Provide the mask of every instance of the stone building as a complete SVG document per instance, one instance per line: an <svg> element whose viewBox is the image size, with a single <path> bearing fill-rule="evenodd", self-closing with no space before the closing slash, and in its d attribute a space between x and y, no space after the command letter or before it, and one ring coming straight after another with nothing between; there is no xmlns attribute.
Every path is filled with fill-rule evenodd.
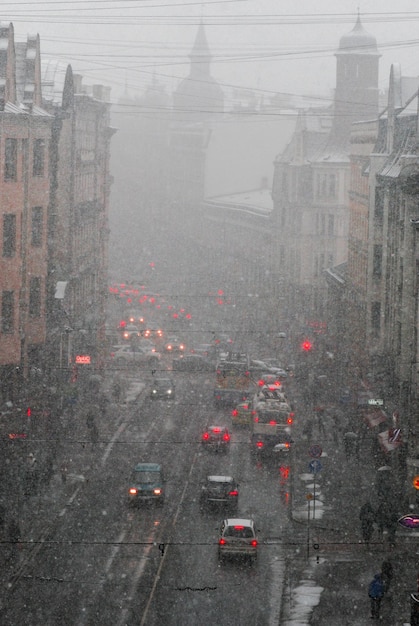
<svg viewBox="0 0 419 626"><path fill-rule="evenodd" d="M326 268L340 265L347 261L347 244L349 217L350 143L350 128L354 121L376 117L378 110L378 64L379 58L375 38L365 31L359 16L352 31L342 37L337 52L336 85L333 108L312 110L301 113L301 122L287 150L276 159L273 188L274 206L281 227L278 233L279 246L285 262L290 307L299 321L302 332L309 334L323 333L327 326L326 285L323 274Z"/></svg>

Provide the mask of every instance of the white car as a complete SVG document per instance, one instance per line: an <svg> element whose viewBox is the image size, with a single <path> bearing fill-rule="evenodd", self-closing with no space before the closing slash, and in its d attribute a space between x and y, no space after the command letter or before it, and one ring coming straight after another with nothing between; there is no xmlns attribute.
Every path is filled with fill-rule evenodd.
<svg viewBox="0 0 419 626"><path fill-rule="evenodd" d="M157 365L161 357L160 353L149 349L148 347L142 347L140 344L134 345L127 344L122 346L116 346L116 348L111 354L112 362L119 366L123 366L131 364L136 365L146 364L147 365Z"/></svg>
<svg viewBox="0 0 419 626"><path fill-rule="evenodd" d="M255 562L257 558L258 541L257 537L257 533L254 521L252 519L238 518L230 518L223 520L221 525L218 543L218 557L221 562L227 556L236 557L244 557L249 558L251 562Z"/></svg>

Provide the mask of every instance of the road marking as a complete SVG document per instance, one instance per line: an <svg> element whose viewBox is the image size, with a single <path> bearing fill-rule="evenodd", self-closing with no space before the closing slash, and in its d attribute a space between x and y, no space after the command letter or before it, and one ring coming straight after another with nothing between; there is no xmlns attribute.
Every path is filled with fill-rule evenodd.
<svg viewBox="0 0 419 626"><path fill-rule="evenodd" d="M155 593L157 585L160 580L161 573L170 545L166 545L160 561L160 562L146 606L140 622L139 626L143 626L145 625L149 609ZM188 478L186 482L174 517L172 526L175 527L186 493L186 491L189 485L192 472L197 459L197 453L195 453L188 476ZM122 626L121 620L118 624L118 626Z"/></svg>
<svg viewBox="0 0 419 626"><path fill-rule="evenodd" d="M111 555L106 563L105 568L105 573L109 573L108 572L112 564L114 559L118 552L120 548L120 546L125 538L126 532L126 530L123 530L117 540L117 544L112 548Z"/></svg>
<svg viewBox="0 0 419 626"><path fill-rule="evenodd" d="M69 505L71 505L80 490L82 485L80 484L79 484L72 495L69 499L68 501L60 512L58 517L62 517L65 513Z"/></svg>
<svg viewBox="0 0 419 626"><path fill-rule="evenodd" d="M104 466L109 456L115 442L123 431L125 430L129 423L129 419L121 424L117 430L114 434L103 455L101 461L102 466Z"/></svg>

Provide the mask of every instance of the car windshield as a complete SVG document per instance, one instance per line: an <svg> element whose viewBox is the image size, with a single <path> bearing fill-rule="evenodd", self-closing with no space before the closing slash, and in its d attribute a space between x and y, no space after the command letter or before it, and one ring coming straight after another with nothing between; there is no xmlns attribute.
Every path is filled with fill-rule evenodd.
<svg viewBox="0 0 419 626"><path fill-rule="evenodd" d="M161 479L160 472L154 471L134 471L132 475L132 479L134 483L148 484L152 484L157 482Z"/></svg>

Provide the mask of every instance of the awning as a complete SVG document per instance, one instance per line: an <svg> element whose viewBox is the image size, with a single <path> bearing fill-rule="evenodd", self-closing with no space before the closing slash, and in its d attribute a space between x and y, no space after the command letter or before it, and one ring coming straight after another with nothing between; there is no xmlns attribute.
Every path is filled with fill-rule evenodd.
<svg viewBox="0 0 419 626"><path fill-rule="evenodd" d="M378 434L378 439L380 444L382 448L385 452L391 452L397 449L402 443L401 437L394 437L394 429L390 429L382 432Z"/></svg>
<svg viewBox="0 0 419 626"><path fill-rule="evenodd" d="M375 428L380 424L387 421L387 416L383 410L379 409L371 409L364 412L364 420L369 428Z"/></svg>

